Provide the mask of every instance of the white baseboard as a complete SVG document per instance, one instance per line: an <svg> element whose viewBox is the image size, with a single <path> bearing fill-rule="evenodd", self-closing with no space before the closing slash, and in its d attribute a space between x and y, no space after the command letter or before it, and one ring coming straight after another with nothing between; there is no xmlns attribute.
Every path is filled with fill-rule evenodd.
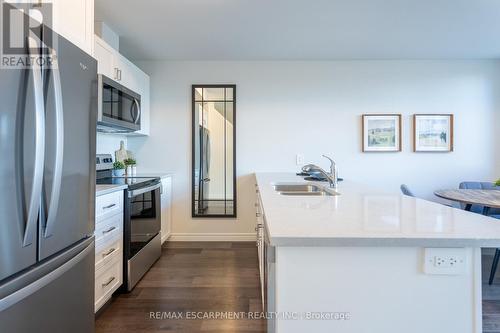
<svg viewBox="0 0 500 333"><path fill-rule="evenodd" d="M243 241L256 241L256 233L172 233L168 239L170 241L230 241L234 242Z"/></svg>
<svg viewBox="0 0 500 333"><path fill-rule="evenodd" d="M166 235L161 235L161 244L162 244L169 239L170 236L171 238L171 233L167 233Z"/></svg>

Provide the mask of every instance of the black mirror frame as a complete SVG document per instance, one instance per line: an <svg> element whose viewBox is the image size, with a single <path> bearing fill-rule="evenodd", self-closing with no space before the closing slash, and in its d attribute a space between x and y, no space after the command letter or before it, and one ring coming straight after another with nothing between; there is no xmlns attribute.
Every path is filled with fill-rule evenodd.
<svg viewBox="0 0 500 333"><path fill-rule="evenodd" d="M192 139L191 169L191 214L192 218L202 219L207 218L237 218L237 183L236 160L236 117L236 111L237 107L236 104L237 93L235 84L193 84L191 92L192 102L192 118L191 120L192 124L191 128L192 134L191 141ZM233 166L232 164L233 172L233 201L234 205L232 214L197 215L195 212L195 164L196 157L195 156L196 151L195 140L195 132L197 128L195 121L196 120L195 109L196 98L195 97L195 88L233 88Z"/></svg>

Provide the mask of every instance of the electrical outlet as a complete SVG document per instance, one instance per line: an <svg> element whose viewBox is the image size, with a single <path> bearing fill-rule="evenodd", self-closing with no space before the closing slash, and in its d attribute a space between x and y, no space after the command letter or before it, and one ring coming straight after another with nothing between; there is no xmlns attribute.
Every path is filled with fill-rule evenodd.
<svg viewBox="0 0 500 333"><path fill-rule="evenodd" d="M301 154L297 154L296 157L296 165L302 166L303 164L304 166L304 156Z"/></svg>
<svg viewBox="0 0 500 333"><path fill-rule="evenodd" d="M465 272L467 256L466 250L463 248L425 248L424 261L424 271L426 274L445 275L459 275Z"/></svg>

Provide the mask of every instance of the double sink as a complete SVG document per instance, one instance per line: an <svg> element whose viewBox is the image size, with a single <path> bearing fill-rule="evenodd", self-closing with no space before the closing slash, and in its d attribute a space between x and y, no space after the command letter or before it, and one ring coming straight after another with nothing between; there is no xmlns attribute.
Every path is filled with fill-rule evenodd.
<svg viewBox="0 0 500 333"><path fill-rule="evenodd" d="M282 195L293 196L335 196L340 194L329 188L312 184L308 184L298 183L296 184L277 184L273 185L274 189Z"/></svg>

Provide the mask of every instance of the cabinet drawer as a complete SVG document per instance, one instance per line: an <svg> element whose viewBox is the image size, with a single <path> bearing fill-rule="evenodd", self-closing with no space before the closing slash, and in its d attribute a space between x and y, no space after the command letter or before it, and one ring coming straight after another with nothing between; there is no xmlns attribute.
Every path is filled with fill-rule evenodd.
<svg viewBox="0 0 500 333"><path fill-rule="evenodd" d="M95 236L96 247L100 246L114 238L122 234L123 230L123 214L112 216L112 217L103 221L99 224L96 225Z"/></svg>
<svg viewBox="0 0 500 333"><path fill-rule="evenodd" d="M96 197L96 225L100 223L103 220L114 215L123 213L123 191L119 191L111 193L104 195Z"/></svg>
<svg viewBox="0 0 500 333"><path fill-rule="evenodd" d="M112 242L107 242L101 246L96 246L95 257L95 266L96 270L100 269L101 267L115 258L117 254L122 252L123 246L123 238L121 235L110 241Z"/></svg>
<svg viewBox="0 0 500 333"><path fill-rule="evenodd" d="M123 274L122 257L121 251L113 256L114 258L109 263L105 265L100 269L96 271L95 284L95 311L97 311L111 296L113 292L117 290L122 283L123 279Z"/></svg>

